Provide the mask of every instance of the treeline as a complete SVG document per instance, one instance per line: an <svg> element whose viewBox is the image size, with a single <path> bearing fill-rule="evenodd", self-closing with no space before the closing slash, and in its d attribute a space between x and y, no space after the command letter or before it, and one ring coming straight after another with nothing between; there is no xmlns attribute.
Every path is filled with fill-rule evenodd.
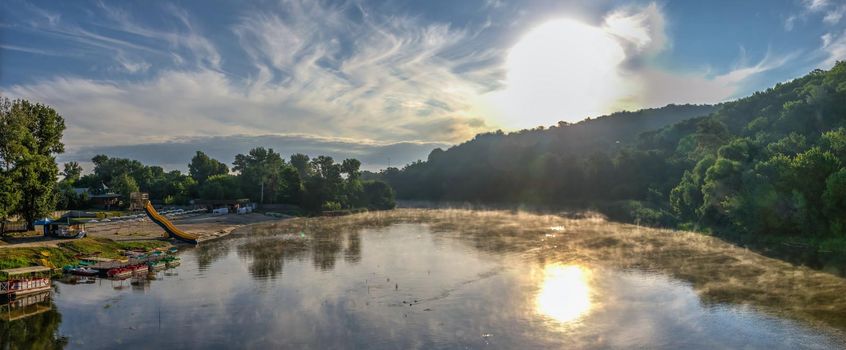
<svg viewBox="0 0 846 350"><path fill-rule="evenodd" d="M384 182L376 180L361 180L360 161L346 158L342 163L335 163L331 157L321 156L311 159L305 154L293 154L288 162L272 149L258 147L235 157L232 168L200 151L190 160L188 175L176 170L165 172L160 166L148 166L134 160L97 155L92 160L94 168L92 173L81 176L81 168L74 162L64 164L64 177L60 184L60 196L59 207L76 208L85 207L88 200L85 193L79 194L73 188L90 188L95 193L118 193L126 200L131 192L147 192L152 200L160 201L166 204L188 204L191 199L226 200L246 198L258 203L297 205L310 212L356 208L389 209L395 206L393 190Z"/></svg>
<svg viewBox="0 0 846 350"><path fill-rule="evenodd" d="M549 130L533 130L510 134L498 133L480 134L473 140L445 151L435 149L425 162L412 163L402 169L390 168L368 177L383 179L396 189L400 198L489 202L512 202L557 205L605 206L610 211L623 211L632 219L651 224L758 235L846 236L846 79L846 63L840 62L828 71L816 70L806 76L739 100L722 104L707 116L688 118L664 127L639 133L627 124L613 133L631 132L632 138L608 142L611 138L594 135L599 140L586 141L591 147L578 147L578 153L558 146L570 141L559 139L572 124Z"/></svg>
<svg viewBox="0 0 846 350"><path fill-rule="evenodd" d="M707 105L669 105L663 108L647 109L635 112L621 112L572 124L562 122L553 127L524 130L507 134L501 131L479 134L474 139L444 151L440 149L432 150L426 162L420 161L406 165L403 169L389 168L377 174L366 173L364 177L385 180L396 190L399 198L432 200L553 204L641 197L649 193L649 187L640 185L646 169L652 174L667 177L672 175L657 172L670 170L657 167L662 161L657 154L632 152L631 148L636 145L639 133L711 113L716 107Z"/></svg>
<svg viewBox="0 0 846 350"><path fill-rule="evenodd" d="M247 198L260 203L280 203L296 205L309 212L355 208L388 209L395 206L393 189L384 182L362 179L359 160L348 159L336 164L331 157L322 156L312 159L302 154L293 154L288 162L271 149L259 147L236 156L232 168L198 151L189 164L189 174L184 174L177 170L167 171L160 167L144 165L140 161L98 155L92 158L94 168L91 173L83 175L83 168L76 162L65 163L60 174L55 157L64 151L62 138L65 127L64 119L51 107L23 100L11 100L0 96L0 232L4 231L4 225L11 218L23 219L31 229L34 221L57 209L86 209L91 203L90 195L119 193L126 205L131 192L147 192L152 200L157 200L167 204L187 204L193 199L236 199Z"/></svg>

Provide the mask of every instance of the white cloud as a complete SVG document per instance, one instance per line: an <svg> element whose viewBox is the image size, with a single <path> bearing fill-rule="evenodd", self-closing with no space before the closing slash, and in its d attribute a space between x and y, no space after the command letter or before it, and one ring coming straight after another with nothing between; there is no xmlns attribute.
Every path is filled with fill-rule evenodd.
<svg viewBox="0 0 846 350"><path fill-rule="evenodd" d="M208 40L198 35L172 34L139 26L123 13L113 10L109 16L120 30L148 38L160 37L175 44L193 48L195 56L213 57L189 70L166 70L156 72L151 79L138 81L109 81L72 77L60 77L32 84L11 86L3 93L44 102L55 107L67 118L66 142L71 146L114 145L158 142L192 136L257 135L272 133L298 133L322 136L338 136L386 141L414 140L458 142L490 129L473 105L473 97L495 80L496 69L471 69L457 74L453 68L487 59L487 53L479 52L448 60L440 56L468 38L469 33L440 24L425 25L411 18L367 15L361 20L354 20L343 14L348 8L328 8L312 3L289 2L282 12L247 12L232 29L255 69L254 73L244 79L222 72L216 67L221 60ZM150 68L149 63L129 58L121 50L115 59L127 72L142 72ZM174 10L186 28L192 28L186 15ZM173 60L182 61L181 55L173 54ZM340 50L342 39L349 49Z"/></svg>
<svg viewBox="0 0 846 350"><path fill-rule="evenodd" d="M800 15L791 15L786 18L784 25L785 30L788 31L792 31L795 25L795 22L800 19Z"/></svg>
<svg viewBox="0 0 846 350"><path fill-rule="evenodd" d="M834 25L840 22L840 21L846 14L846 3L826 12L825 16L823 18L823 22L830 25Z"/></svg>
<svg viewBox="0 0 846 350"><path fill-rule="evenodd" d="M846 60L846 29L842 33L826 33L820 38L823 42L822 46L820 49L825 57L819 66L820 68L827 69L831 68L837 61Z"/></svg>
<svg viewBox="0 0 846 350"><path fill-rule="evenodd" d="M478 50L479 29L462 28L364 9L359 3L325 6L315 2L284 1L279 8L243 12L228 29L236 42L227 43L225 55L184 10L167 4L165 18L175 23L170 30L143 25L128 13L101 3L104 31L96 32L64 21L56 15L47 16L46 24L37 24L46 34L67 38L106 56L122 71L143 76L140 80L104 80L62 75L46 80L4 88L3 94L35 100L54 106L67 120L66 143L71 148L178 141L187 138L236 135L299 134L321 137L346 137L362 142L461 142L480 132L505 126L498 121L491 99L515 81L504 80L506 67L500 66L505 52L495 46ZM746 79L782 64L786 58L768 57L751 66L742 65L727 72L669 72L655 65L653 61L673 45L667 34L667 18L655 3L642 7L629 7L609 12L598 25L583 25L615 55L599 70L617 89L600 108L584 109L567 115L565 90L548 90L549 110L560 110L539 125L577 119L626 108L651 107L668 103L717 102L735 96ZM230 73L223 67L243 54L244 75ZM551 63L545 75L561 76L548 55L539 55ZM570 68L585 71L597 62L587 60ZM525 118L530 108L516 108L511 118ZM563 57L580 47L562 47ZM155 62L173 62L169 68L156 67ZM562 86L576 92L579 85Z"/></svg>
<svg viewBox="0 0 846 350"><path fill-rule="evenodd" d="M814 12L821 11L827 7L828 7L830 3L829 0L803 0L803 5L810 11Z"/></svg>
<svg viewBox="0 0 846 350"><path fill-rule="evenodd" d="M124 53L119 53L116 57L116 59L123 70L129 73L142 73L147 71L152 65L142 60L134 60L126 57Z"/></svg>

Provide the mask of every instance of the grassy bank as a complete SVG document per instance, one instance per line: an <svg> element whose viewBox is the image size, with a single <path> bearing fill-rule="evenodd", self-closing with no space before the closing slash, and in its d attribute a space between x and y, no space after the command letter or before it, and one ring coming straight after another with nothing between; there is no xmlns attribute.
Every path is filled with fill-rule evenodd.
<svg viewBox="0 0 846 350"><path fill-rule="evenodd" d="M60 243L58 247L40 247L6 248L0 249L0 269L34 266L49 265L60 268L65 265L78 263L76 255L90 255L95 254L100 257L109 258L121 258L123 250L138 248L148 249L169 246L167 242L154 240L144 241L119 242L104 238L83 238Z"/></svg>

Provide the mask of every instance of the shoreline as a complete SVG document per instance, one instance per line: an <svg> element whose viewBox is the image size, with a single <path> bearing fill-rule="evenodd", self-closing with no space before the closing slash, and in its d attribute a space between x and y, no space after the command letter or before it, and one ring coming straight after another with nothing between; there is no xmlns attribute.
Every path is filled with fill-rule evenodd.
<svg viewBox="0 0 846 350"><path fill-rule="evenodd" d="M178 242L166 238L163 230L149 220L94 224L85 238L77 239L67 239L39 236L8 238L0 246L0 269L34 266L45 266L58 269L65 265L72 265L78 262L77 256L92 254L107 258L121 258L124 250L139 248L147 249L164 248L183 245ZM227 237L233 233L257 224L286 220L287 217L282 218L256 213L242 215L229 215L215 216L206 214L173 219L174 224L188 231L197 233L201 236L200 243L207 242Z"/></svg>

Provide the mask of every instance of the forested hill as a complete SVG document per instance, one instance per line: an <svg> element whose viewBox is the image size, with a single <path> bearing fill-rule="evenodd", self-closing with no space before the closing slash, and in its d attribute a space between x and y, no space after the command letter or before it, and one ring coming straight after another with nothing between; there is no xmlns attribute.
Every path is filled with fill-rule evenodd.
<svg viewBox="0 0 846 350"><path fill-rule="evenodd" d="M607 117L574 125L542 130L530 130L507 135L500 133L479 135L473 140L445 151L434 150L427 161L408 165L402 170L388 169L378 174L395 188L401 198L441 200L487 201L546 204L627 201L631 215L645 221L727 231L759 234L846 235L846 89L846 62L840 62L828 71L816 70L803 77L719 106L708 117L688 118L700 113L711 112L711 107L675 106ZM680 122L647 132L626 118L662 114L665 121L672 121L667 115L677 113ZM622 140L619 147L608 142L618 137ZM593 129L587 127L594 123L605 123ZM636 138L623 136L639 134Z"/></svg>
<svg viewBox="0 0 846 350"><path fill-rule="evenodd" d="M580 170L594 159L598 165L611 163L609 155L624 147L634 145L639 133L660 128L684 120L707 115L715 110L715 105L669 105L661 108L647 109L631 112L620 112L571 124L562 121L556 126L523 130L507 134L500 131L478 135L473 139L444 151L440 149L433 150L426 161L409 164L402 169L389 168L378 174L364 174L386 180L394 187L399 198L435 200L507 201L529 201L535 203L556 202L563 196L569 200L580 198L583 194L575 192L583 176ZM551 182L556 182L555 191L550 192ZM572 188L562 188L568 183L573 184Z"/></svg>

